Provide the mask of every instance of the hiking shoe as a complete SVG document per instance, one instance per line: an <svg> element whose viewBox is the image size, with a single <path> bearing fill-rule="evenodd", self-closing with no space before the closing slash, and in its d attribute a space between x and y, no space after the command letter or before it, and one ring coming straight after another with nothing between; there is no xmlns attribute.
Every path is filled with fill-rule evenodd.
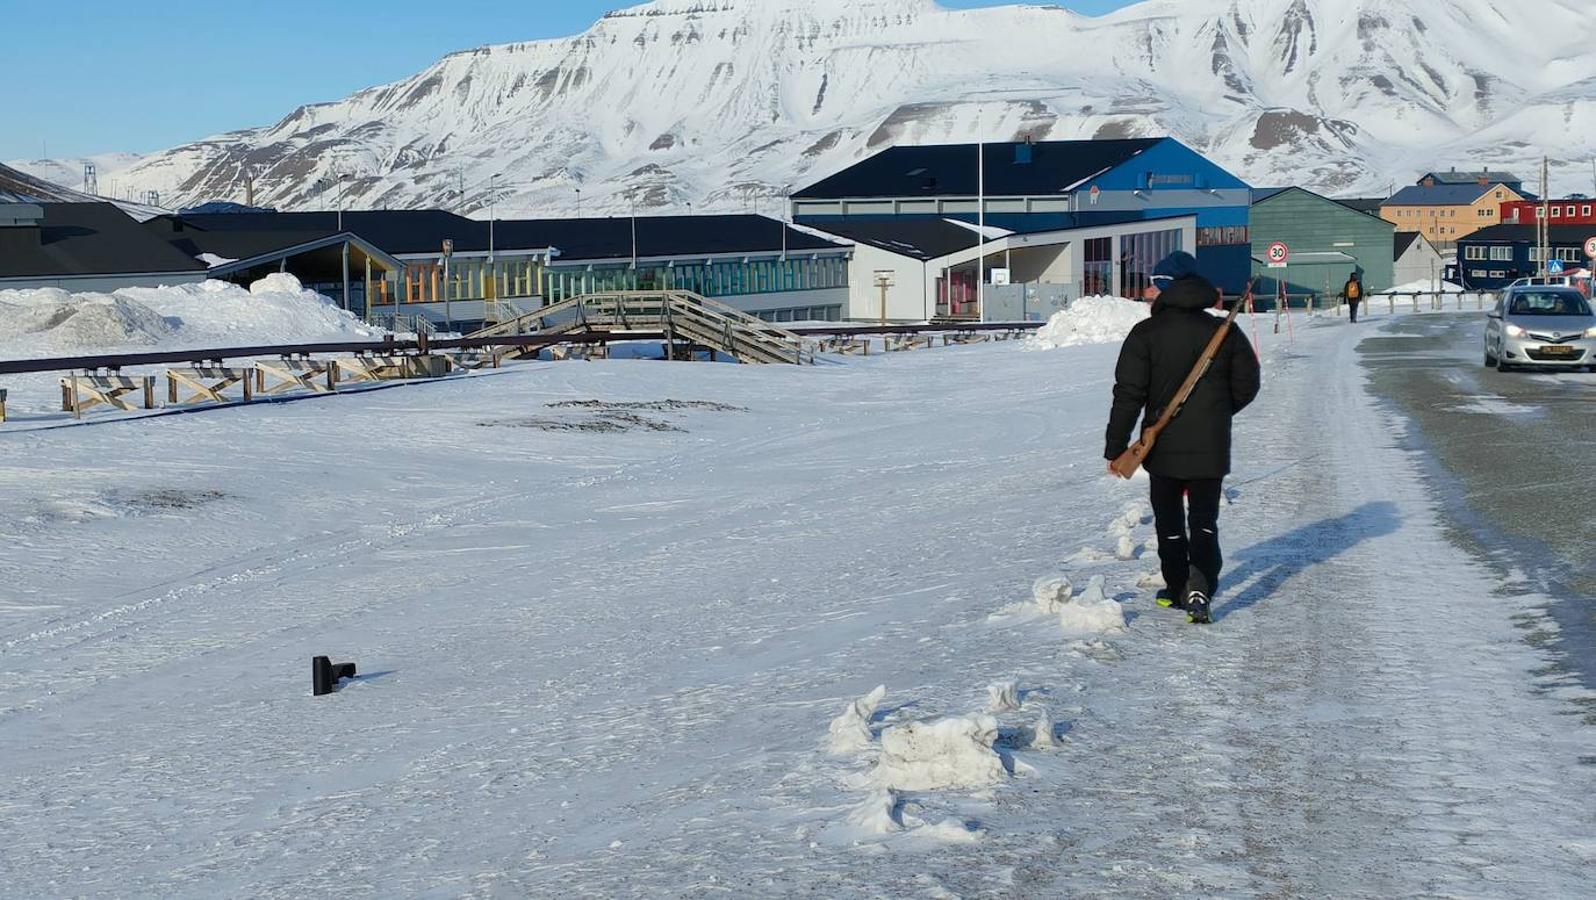
<svg viewBox="0 0 1596 900"><path fill-rule="evenodd" d="M1193 624L1211 624L1210 610L1211 598L1202 591L1193 589L1187 592L1183 608L1188 612L1188 621Z"/></svg>
<svg viewBox="0 0 1596 900"><path fill-rule="evenodd" d="M1172 591L1168 588L1163 588L1158 590L1154 598L1156 605L1162 608L1166 608L1185 609L1184 602L1177 593Z"/></svg>

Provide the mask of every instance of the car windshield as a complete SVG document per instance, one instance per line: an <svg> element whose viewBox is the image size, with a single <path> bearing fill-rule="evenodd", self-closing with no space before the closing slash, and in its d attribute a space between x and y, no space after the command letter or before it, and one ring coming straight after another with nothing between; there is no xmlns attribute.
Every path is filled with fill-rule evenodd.
<svg viewBox="0 0 1596 900"><path fill-rule="evenodd" d="M1520 292L1513 295L1509 312L1515 316L1592 316L1591 308L1580 294L1569 291L1544 291L1542 292Z"/></svg>

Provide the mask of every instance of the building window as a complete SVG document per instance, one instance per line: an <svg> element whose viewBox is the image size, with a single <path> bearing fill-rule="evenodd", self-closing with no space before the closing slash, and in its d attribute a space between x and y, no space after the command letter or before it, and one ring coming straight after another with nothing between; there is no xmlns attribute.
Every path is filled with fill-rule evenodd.
<svg viewBox="0 0 1596 900"><path fill-rule="evenodd" d="M1513 248L1510 246L1491 246L1489 249L1489 259L1492 261L1511 261L1513 258Z"/></svg>
<svg viewBox="0 0 1596 900"><path fill-rule="evenodd" d="M1113 265L1112 248L1112 237L1086 239L1083 249L1084 253L1082 295L1087 296L1111 294Z"/></svg>
<svg viewBox="0 0 1596 900"><path fill-rule="evenodd" d="M1555 250L1556 259L1566 262L1578 262L1582 251L1580 248L1564 247L1560 247Z"/></svg>
<svg viewBox="0 0 1596 900"><path fill-rule="evenodd" d="M1469 245L1464 248L1464 256L1465 260L1474 261L1483 261L1487 259L1486 247L1478 245Z"/></svg>
<svg viewBox="0 0 1596 900"><path fill-rule="evenodd" d="M1182 233L1178 228L1160 231L1130 234L1120 236L1120 261L1122 295L1129 298L1140 298L1144 289L1151 285L1152 270L1157 264L1171 253L1182 249Z"/></svg>
<svg viewBox="0 0 1596 900"><path fill-rule="evenodd" d="M1207 227L1197 229L1197 243L1198 247L1250 244L1250 232L1248 226L1225 226L1223 227Z"/></svg>
<svg viewBox="0 0 1596 900"><path fill-rule="evenodd" d="M1551 212L1551 217L1554 219L1561 218L1562 208L1560 207L1552 207Z"/></svg>
<svg viewBox="0 0 1596 900"><path fill-rule="evenodd" d="M1585 205L1581 207L1581 216L1587 218L1592 215L1592 205Z"/></svg>

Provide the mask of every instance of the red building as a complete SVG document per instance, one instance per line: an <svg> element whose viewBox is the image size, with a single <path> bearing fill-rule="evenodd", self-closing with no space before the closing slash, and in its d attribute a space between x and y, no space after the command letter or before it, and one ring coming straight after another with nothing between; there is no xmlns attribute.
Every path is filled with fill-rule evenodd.
<svg viewBox="0 0 1596 900"><path fill-rule="evenodd" d="M1589 199L1564 199L1546 201L1549 211L1549 221L1554 224L1596 225L1596 201ZM1500 224L1506 225L1523 224L1535 224L1538 220L1543 201L1525 201L1504 202L1501 206Z"/></svg>

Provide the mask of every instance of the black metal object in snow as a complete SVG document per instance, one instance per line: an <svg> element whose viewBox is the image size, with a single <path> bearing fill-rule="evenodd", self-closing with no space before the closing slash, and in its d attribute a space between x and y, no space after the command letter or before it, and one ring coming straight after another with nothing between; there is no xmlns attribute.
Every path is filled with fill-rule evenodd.
<svg viewBox="0 0 1596 900"><path fill-rule="evenodd" d="M312 661L313 696L320 696L334 692L340 679L356 677L357 672L355 662L333 664L328 656L315 656Z"/></svg>

